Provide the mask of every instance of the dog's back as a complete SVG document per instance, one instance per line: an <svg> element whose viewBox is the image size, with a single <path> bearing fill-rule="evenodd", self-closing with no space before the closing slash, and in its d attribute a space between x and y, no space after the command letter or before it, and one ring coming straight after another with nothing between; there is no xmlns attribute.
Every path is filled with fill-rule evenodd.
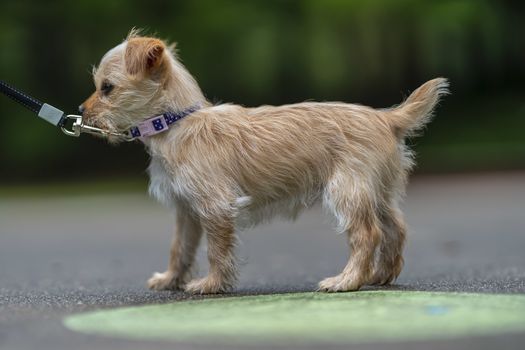
<svg viewBox="0 0 525 350"><path fill-rule="evenodd" d="M245 108L235 105L222 105L206 109L196 115L190 127L183 127L180 135L173 138L189 147L176 147L191 155L192 169L185 165L180 168L197 172L193 178L215 174L211 182L218 182L209 190L225 189L234 192L220 197L225 200L234 196L241 209L253 212L251 225L277 214L295 217L300 210L308 206L323 195L326 206L333 207L331 192L356 192L356 186L362 187L364 192L374 193L376 205L380 205L385 197L399 197L403 194L407 175L412 163L411 152L404 146L404 138L422 128L429 119L432 111L440 96L446 92L447 80L439 78L428 82L415 91L407 100L396 108L386 109L375 109L360 105L341 103L320 103L310 102L280 106L264 106L256 108ZM340 230L345 230L349 224L338 214Z"/></svg>

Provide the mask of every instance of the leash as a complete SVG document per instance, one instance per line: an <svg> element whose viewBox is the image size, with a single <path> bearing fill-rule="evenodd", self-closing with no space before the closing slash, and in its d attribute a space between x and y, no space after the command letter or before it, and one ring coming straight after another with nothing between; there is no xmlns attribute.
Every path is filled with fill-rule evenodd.
<svg viewBox="0 0 525 350"><path fill-rule="evenodd" d="M57 127L60 127L63 133L68 136L78 137L83 133L107 136L115 136L123 139L127 141L132 141L136 138L128 132L124 133L113 132L84 124L81 115L77 115L71 114L67 115L61 110L47 103L43 103L0 80L0 92L17 102L34 113L39 117Z"/></svg>

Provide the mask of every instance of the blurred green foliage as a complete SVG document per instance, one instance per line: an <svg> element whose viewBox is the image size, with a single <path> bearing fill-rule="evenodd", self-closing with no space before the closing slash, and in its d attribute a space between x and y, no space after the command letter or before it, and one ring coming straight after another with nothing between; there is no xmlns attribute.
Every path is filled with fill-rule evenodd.
<svg viewBox="0 0 525 350"><path fill-rule="evenodd" d="M51 1L7 0L0 3L0 78L41 99L73 113L93 89L90 71L106 51L123 40L132 27L145 28L146 32L176 42L181 58L200 83L207 96L214 102L225 101L249 105L290 103L306 100L339 100L383 107L395 104L425 80L438 76L451 78L453 94L445 100L434 123L430 125L424 137L415 140L421 171L451 171L525 168L525 139L522 134L525 124L524 82L525 76L525 6L523 2L479 0L366 0L199 1L61 0ZM6 98L0 97L0 165L0 179L9 181L126 176L143 176L147 157L140 144L112 147L88 136L77 139L68 138Z"/></svg>

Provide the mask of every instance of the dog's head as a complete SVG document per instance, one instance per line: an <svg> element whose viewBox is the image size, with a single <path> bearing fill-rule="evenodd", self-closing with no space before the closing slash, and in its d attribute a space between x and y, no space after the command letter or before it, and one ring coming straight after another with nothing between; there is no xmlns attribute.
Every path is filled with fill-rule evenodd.
<svg viewBox="0 0 525 350"><path fill-rule="evenodd" d="M133 125L156 114L160 114L169 110L183 109L204 99L203 95L195 81L183 66L177 60L173 50L174 46L169 46L157 38L145 37L132 33L124 42L107 52L103 57L98 67L93 70L93 74L96 90L79 108L85 124L102 128L110 131L121 132L126 130Z"/></svg>

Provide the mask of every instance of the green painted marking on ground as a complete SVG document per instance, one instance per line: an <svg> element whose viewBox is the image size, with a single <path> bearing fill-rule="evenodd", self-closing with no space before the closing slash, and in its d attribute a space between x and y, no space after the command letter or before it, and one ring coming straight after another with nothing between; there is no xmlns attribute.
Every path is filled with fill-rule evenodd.
<svg viewBox="0 0 525 350"><path fill-rule="evenodd" d="M67 317L64 322L67 328L80 332L135 339L173 340L200 343L233 344L273 343L277 344L327 342L333 343L451 338L464 336L525 331L525 295L505 295L483 294L392 291L365 291L363 292L330 294L322 293L302 293L216 298L202 300L182 301L168 304L131 307L91 312Z"/></svg>

